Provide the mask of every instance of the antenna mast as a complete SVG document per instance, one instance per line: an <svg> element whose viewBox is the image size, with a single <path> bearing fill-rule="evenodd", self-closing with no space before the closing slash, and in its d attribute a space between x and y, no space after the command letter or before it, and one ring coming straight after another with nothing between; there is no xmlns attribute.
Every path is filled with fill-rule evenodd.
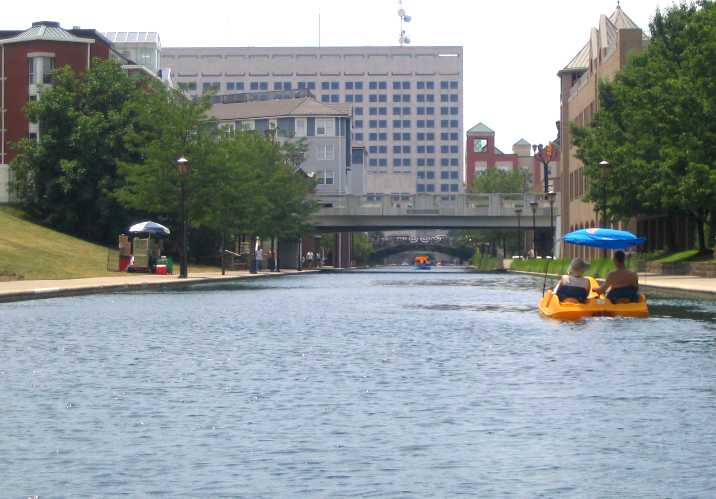
<svg viewBox="0 0 716 499"><path fill-rule="evenodd" d="M400 30L399 43L401 47L410 44L411 42L410 38L406 34L404 27L404 23L409 23L412 18L408 15L403 7L403 0L398 0L399 6L398 14L400 18Z"/></svg>

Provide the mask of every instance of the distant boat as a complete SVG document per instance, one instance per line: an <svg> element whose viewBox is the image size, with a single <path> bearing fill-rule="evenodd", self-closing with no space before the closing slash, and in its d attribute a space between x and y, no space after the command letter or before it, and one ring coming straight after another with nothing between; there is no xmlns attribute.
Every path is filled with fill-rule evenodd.
<svg viewBox="0 0 716 499"><path fill-rule="evenodd" d="M431 261L429 257L424 255L420 255L415 257L415 265L418 270L430 270L432 265L431 266Z"/></svg>

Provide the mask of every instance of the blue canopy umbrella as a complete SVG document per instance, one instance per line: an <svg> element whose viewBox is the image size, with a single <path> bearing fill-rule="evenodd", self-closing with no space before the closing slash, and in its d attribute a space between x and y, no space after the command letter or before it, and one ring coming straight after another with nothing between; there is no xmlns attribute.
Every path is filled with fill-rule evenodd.
<svg viewBox="0 0 716 499"><path fill-rule="evenodd" d="M144 233L160 237L167 236L170 234L170 230L166 227L158 223L151 221L145 221L132 225L129 229L129 233L135 234L138 233Z"/></svg>
<svg viewBox="0 0 716 499"><path fill-rule="evenodd" d="M590 228L588 229L583 229L571 232L561 237L564 242L577 245L616 250L623 249L633 246L645 243L646 239L636 236L630 232L619 230L600 228Z"/></svg>

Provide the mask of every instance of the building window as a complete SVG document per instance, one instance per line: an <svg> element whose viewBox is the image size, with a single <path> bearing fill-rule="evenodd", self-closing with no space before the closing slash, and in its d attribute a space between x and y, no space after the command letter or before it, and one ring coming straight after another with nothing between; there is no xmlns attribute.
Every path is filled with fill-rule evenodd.
<svg viewBox="0 0 716 499"><path fill-rule="evenodd" d="M282 85L281 82L274 82L273 85L273 90L280 90L282 89Z"/></svg>
<svg viewBox="0 0 716 499"><path fill-rule="evenodd" d="M259 82L259 88L261 91L265 91L268 90L268 82Z"/></svg>
<svg viewBox="0 0 716 499"><path fill-rule="evenodd" d="M451 94L450 97L450 102L458 102L458 95L456 94Z"/></svg>
<svg viewBox="0 0 716 499"><path fill-rule="evenodd" d="M433 184L427 184L426 187L426 191L431 193L434 192L435 192L435 185Z"/></svg>
<svg viewBox="0 0 716 499"><path fill-rule="evenodd" d="M351 94L347 94L345 97L346 102L353 102L353 95Z"/></svg>
<svg viewBox="0 0 716 499"><path fill-rule="evenodd" d="M453 192L458 192L459 188L459 185L457 184L450 184L450 191Z"/></svg>
<svg viewBox="0 0 716 499"><path fill-rule="evenodd" d="M241 120L236 123L239 129L239 130L246 131L250 131L255 130L255 121L253 120Z"/></svg>
<svg viewBox="0 0 716 499"><path fill-rule="evenodd" d="M402 128L411 128L411 121L409 120L403 120L402 123Z"/></svg>
<svg viewBox="0 0 716 499"><path fill-rule="evenodd" d="M358 107L354 108L354 114L360 116L364 115L363 114L363 108L361 107Z"/></svg>
<svg viewBox="0 0 716 499"><path fill-rule="evenodd" d="M196 91L197 87L197 85L196 81L190 81L188 82L179 82L178 85L181 90L186 91Z"/></svg>
<svg viewBox="0 0 716 499"><path fill-rule="evenodd" d="M419 192L425 192L425 184L417 184L416 187L416 191Z"/></svg>
<svg viewBox="0 0 716 499"><path fill-rule="evenodd" d="M306 118L296 118L295 121L295 135L298 137L306 137L307 135L307 122Z"/></svg>
<svg viewBox="0 0 716 499"><path fill-rule="evenodd" d="M331 170L324 169L317 172L317 180L319 184L324 185L334 185L334 172L335 171Z"/></svg>
<svg viewBox="0 0 716 499"><path fill-rule="evenodd" d="M324 95L321 95L321 102L323 102L328 103L330 100L330 95L326 94L322 94Z"/></svg>
<svg viewBox="0 0 716 499"><path fill-rule="evenodd" d="M411 134L409 133L403 133L402 136L402 140L405 141L410 141L411 139Z"/></svg>
<svg viewBox="0 0 716 499"><path fill-rule="evenodd" d="M481 138L479 138L474 140L474 152L478 153L482 153L487 151L487 139Z"/></svg>
<svg viewBox="0 0 716 499"><path fill-rule="evenodd" d="M356 90L362 90L363 88L363 82L361 81L357 81L353 83Z"/></svg>
<svg viewBox="0 0 716 499"><path fill-rule="evenodd" d="M354 123L354 128L363 128L363 121L361 120L356 120Z"/></svg>
<svg viewBox="0 0 716 499"><path fill-rule="evenodd" d="M318 161L329 161L335 159L335 149L334 144L318 144Z"/></svg>
<svg viewBox="0 0 716 499"><path fill-rule="evenodd" d="M449 192L450 187L449 184L441 184L440 187L440 191L443 192Z"/></svg>
<svg viewBox="0 0 716 499"><path fill-rule="evenodd" d="M332 118L317 118L316 121L316 136L328 136L332 137L335 136L335 120Z"/></svg>
<svg viewBox="0 0 716 499"><path fill-rule="evenodd" d="M363 133L355 133L354 136L354 140L357 142L362 142L363 140Z"/></svg>
<svg viewBox="0 0 716 499"><path fill-rule="evenodd" d="M402 101L405 102L409 102L411 101L411 97L410 94L404 94L402 97Z"/></svg>
<svg viewBox="0 0 716 499"><path fill-rule="evenodd" d="M378 139L381 141L387 141L387 133L379 133L378 135Z"/></svg>
<svg viewBox="0 0 716 499"><path fill-rule="evenodd" d="M450 84L450 88L453 89L458 89L458 81L451 81Z"/></svg>
<svg viewBox="0 0 716 499"><path fill-rule="evenodd" d="M337 94L332 94L331 97L331 102L334 103L338 103L339 101L339 95Z"/></svg>
<svg viewBox="0 0 716 499"><path fill-rule="evenodd" d="M227 82L226 85L226 89L229 90L234 90L234 82Z"/></svg>
<svg viewBox="0 0 716 499"><path fill-rule="evenodd" d="M426 147L426 152L429 154L433 154L435 151L435 146L431 145L430 145Z"/></svg>
<svg viewBox="0 0 716 499"><path fill-rule="evenodd" d="M405 115L410 115L411 113L411 108L409 107L403 107L402 110L402 114Z"/></svg>
<svg viewBox="0 0 716 499"><path fill-rule="evenodd" d="M348 81L344 83L346 84L344 85L346 90L352 90L353 88L353 83L352 81Z"/></svg>

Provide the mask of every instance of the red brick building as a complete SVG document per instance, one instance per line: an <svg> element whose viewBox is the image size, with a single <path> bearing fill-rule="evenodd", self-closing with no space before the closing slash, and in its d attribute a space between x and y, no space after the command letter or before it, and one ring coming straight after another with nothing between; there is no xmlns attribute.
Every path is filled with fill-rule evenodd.
<svg viewBox="0 0 716 499"><path fill-rule="evenodd" d="M52 84L52 69L69 65L75 72L80 73L89 67L94 58L106 59L113 57L125 60L112 49L112 44L98 32L92 29L62 29L57 22L42 21L33 24L31 28L23 31L0 31L0 203L8 201L8 165L16 154L12 147L13 143L25 137L40 139L38 123L29 123L23 109L27 102L39 98L43 87Z"/></svg>
<svg viewBox="0 0 716 499"><path fill-rule="evenodd" d="M466 133L465 179L468 185L473 178L489 169L497 169L507 171L520 169L529 172L533 192L544 192L543 163L533 154L532 145L522 138L512 146L512 153L504 153L495 146L495 132L483 123L478 123ZM559 151L555 150L554 156L549 164L549 186L558 189L559 183L554 181L558 177Z"/></svg>

